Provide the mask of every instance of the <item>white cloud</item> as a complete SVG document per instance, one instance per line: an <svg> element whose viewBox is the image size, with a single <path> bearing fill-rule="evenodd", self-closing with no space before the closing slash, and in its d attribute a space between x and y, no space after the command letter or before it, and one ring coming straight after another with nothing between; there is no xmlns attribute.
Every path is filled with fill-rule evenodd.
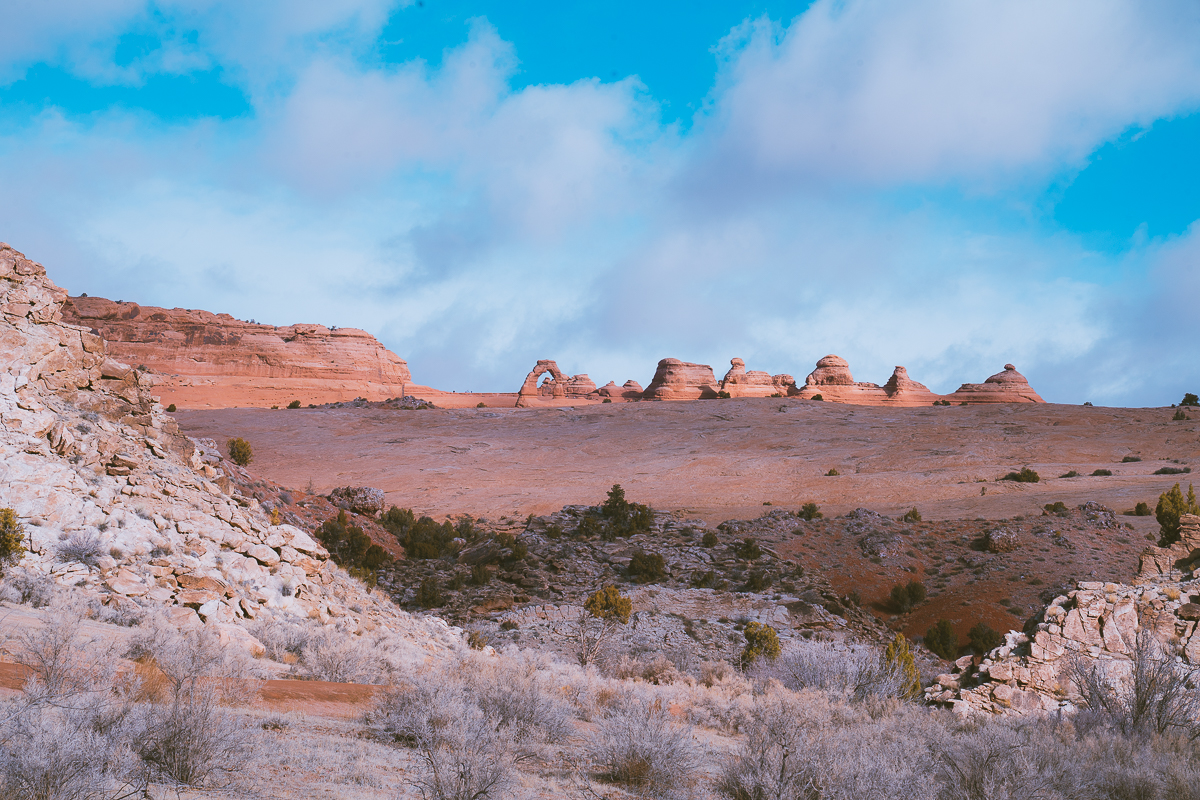
<svg viewBox="0 0 1200 800"><path fill-rule="evenodd" d="M785 172L823 179L850 179L872 184L961 178L1003 180L1008 171L1042 170L1085 157L1094 147L1131 125L1146 124L1158 117L1196 107L1200 93L1200 8L1190 1L1149 5L1128 0L1021 0L999 3L982 0L915 0L903 4L881 0L820 0L783 30L765 21L747 23L723 43L727 65L714 98L715 123L723 128L715 156L761 173Z"/></svg>

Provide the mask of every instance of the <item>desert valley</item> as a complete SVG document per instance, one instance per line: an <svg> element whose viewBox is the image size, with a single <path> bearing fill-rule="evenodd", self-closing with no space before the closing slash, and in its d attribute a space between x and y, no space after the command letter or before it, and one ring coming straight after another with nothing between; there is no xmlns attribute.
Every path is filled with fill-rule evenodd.
<svg viewBox="0 0 1200 800"><path fill-rule="evenodd" d="M710 366L663 358L648 383L597 384L541 359L513 393L468 394L431 389L367 332L305 324L276 328L217 314L66 295L37 263L0 244L0 421L3 584L4 785L37 797L207 796L480 798L485 797L1197 797L1200 516L1189 482L1200 457L1200 410L1191 394L1175 409L1046 404L1013 365L946 395L934 394L899 367L883 385L856 381L844 359L823 355L804 379L749 370L739 357L720 381ZM1152 720L1131 712L1121 680L1151 670L1159 676Z"/></svg>

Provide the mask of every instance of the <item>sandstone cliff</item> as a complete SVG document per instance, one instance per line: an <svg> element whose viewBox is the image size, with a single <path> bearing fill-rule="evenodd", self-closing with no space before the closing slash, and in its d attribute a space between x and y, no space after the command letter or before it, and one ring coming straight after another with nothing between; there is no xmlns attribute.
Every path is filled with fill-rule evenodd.
<svg viewBox="0 0 1200 800"><path fill-rule="evenodd" d="M229 315L192 310L160 308L90 297L67 298L62 307L64 321L86 328L106 340L114 357L155 373L156 387L164 402L181 408L285 405L296 399L303 404L335 402L362 397L377 401L427 389L413 384L407 364L363 330L299 324L279 328L237 320Z"/></svg>
<svg viewBox="0 0 1200 800"><path fill-rule="evenodd" d="M786 396L795 390L795 380L791 375L782 374L773 376L763 371L746 371L744 359L734 357L731 361L731 367L722 380L720 390L725 392L731 397L757 397Z"/></svg>
<svg viewBox="0 0 1200 800"><path fill-rule="evenodd" d="M67 294L50 282L42 267L0 243L0 497L26 526L27 553L15 568L58 584L62 592L133 616L164 612L175 626L212 626L225 640L258 653L263 649L243 627L251 618L288 618L304 625L333 623L352 634L382 627L403 635L413 657L463 648L460 633L437 620L414 620L340 571L307 532L289 525L275 524L257 500L230 493L228 477L204 450L177 434L173 423L148 394L144 374L110 359L99 336L62 320L60 308ZM63 542L85 542L93 556L82 562L72 560Z"/></svg>
<svg viewBox="0 0 1200 800"><path fill-rule="evenodd" d="M1017 372L1013 364L1006 364L1003 372L990 376L981 384L964 384L947 398L952 401L976 403L1017 402L1026 402L1041 403L1045 402L1032 388L1025 377Z"/></svg>

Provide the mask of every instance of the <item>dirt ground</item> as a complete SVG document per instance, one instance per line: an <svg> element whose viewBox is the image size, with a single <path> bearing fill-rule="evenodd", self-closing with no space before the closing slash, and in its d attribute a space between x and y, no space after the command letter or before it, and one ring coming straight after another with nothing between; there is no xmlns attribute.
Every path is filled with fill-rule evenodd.
<svg viewBox="0 0 1200 800"><path fill-rule="evenodd" d="M1153 505L1159 494L1190 475L1152 475L1157 469L1200 466L1200 411L1187 421L1172 421L1171 409L1124 409L1050 405L1007 405L895 409L843 405L791 399L736 399L687 402L650 402L547 409L447 409L416 411L345 409L181 411L175 415L186 434L220 441L239 435L253 443L253 472L282 485L325 492L337 485L369 485L385 490L388 502L431 515L521 516L549 513L569 504L600 502L611 484L622 483L630 498L662 509L683 510L712 523L760 515L766 504L792 509L812 500L830 515L864 507L893 517L916 505L925 519L997 519L1040 514L1044 504L1061 500L1071 507L1092 499L1120 512L1143 500ZM1042 476L1040 483L996 482L1003 474L1028 465ZM1112 470L1111 477L1091 477L1096 469ZM1058 478L1073 470L1086 477Z"/></svg>

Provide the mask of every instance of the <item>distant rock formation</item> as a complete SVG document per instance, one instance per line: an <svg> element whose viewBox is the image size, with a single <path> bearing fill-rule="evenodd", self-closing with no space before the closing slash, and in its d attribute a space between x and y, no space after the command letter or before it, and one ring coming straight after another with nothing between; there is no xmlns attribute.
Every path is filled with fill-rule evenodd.
<svg viewBox="0 0 1200 800"><path fill-rule="evenodd" d="M988 378L981 384L964 384L948 398L952 401L979 403L993 403L1026 402L1041 403L1045 402L1032 388L1025 377L1017 371L1013 364L1006 364L1004 371Z"/></svg>
<svg viewBox="0 0 1200 800"><path fill-rule="evenodd" d="M819 394L824 401L864 405L885 405L907 407L929 406L936 402L955 404L1045 402L1030 386L1025 378L1010 364L1006 366L1005 371L989 378L983 384L964 384L954 394L938 396L922 384L910 378L905 367L897 366L888 381L882 386L872 383L854 381L847 360L835 355L828 355L818 361L815 369L806 378L805 385L794 390L791 395L810 400Z"/></svg>
<svg viewBox="0 0 1200 800"><path fill-rule="evenodd" d="M782 374L773 376L763 371L746 371L744 359L732 358L730 369L721 381L720 390L728 393L730 397L755 397L786 396L795 389L795 379L790 375Z"/></svg>
<svg viewBox="0 0 1200 800"><path fill-rule="evenodd" d="M311 323L277 327L238 320L229 315L193 310L158 308L94 297L72 297L62 305L63 320L84 327L107 340L111 355L155 373L156 391L165 403L185 408L286 405L293 400L316 404L355 399L382 400L427 388L414 385L407 364L364 331L351 328L329 328Z"/></svg>
<svg viewBox="0 0 1200 800"><path fill-rule="evenodd" d="M642 398L644 391L643 387L636 381L631 379L626 381L624 385L619 387L612 381L599 389L598 394L601 398L614 399L622 399L628 401L636 401Z"/></svg>
<svg viewBox="0 0 1200 800"><path fill-rule="evenodd" d="M645 400L688 400L716 398L720 389L711 366L684 362L670 357L659 362L653 379L642 395Z"/></svg>
<svg viewBox="0 0 1200 800"><path fill-rule="evenodd" d="M528 407L540 405L554 405L561 401L595 398L597 391L595 383L585 374L580 374L569 377L563 374L554 360L540 359L527 376L518 394L517 407ZM548 372L551 376L539 386L538 378Z"/></svg>

